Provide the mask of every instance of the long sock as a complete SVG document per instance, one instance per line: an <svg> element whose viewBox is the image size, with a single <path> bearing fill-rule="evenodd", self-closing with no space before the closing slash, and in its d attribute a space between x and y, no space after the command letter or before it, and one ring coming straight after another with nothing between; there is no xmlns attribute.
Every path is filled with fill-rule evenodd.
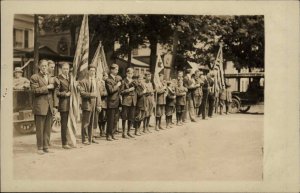
<svg viewBox="0 0 300 193"><path fill-rule="evenodd" d="M128 128L127 133L131 133L130 132L132 121L129 121L128 119L127 125L128 123Z"/></svg>
<svg viewBox="0 0 300 193"><path fill-rule="evenodd" d="M126 120L122 120L122 134L124 135L125 134Z"/></svg>
<svg viewBox="0 0 300 193"><path fill-rule="evenodd" d="M183 116L185 115L181 112L182 113L179 113L180 120L182 123L183 120Z"/></svg>
<svg viewBox="0 0 300 193"><path fill-rule="evenodd" d="M169 119L171 125L172 121L172 114Z"/></svg>
<svg viewBox="0 0 300 193"><path fill-rule="evenodd" d="M179 121L179 114L180 113L176 112L176 118L177 124Z"/></svg>
<svg viewBox="0 0 300 193"><path fill-rule="evenodd" d="M161 127L161 117L159 117L159 127Z"/></svg>
<svg viewBox="0 0 300 193"><path fill-rule="evenodd" d="M147 123L147 118L144 118L143 123L143 127L144 131L145 131Z"/></svg>
<svg viewBox="0 0 300 193"><path fill-rule="evenodd" d="M147 117L147 129L149 127L150 119L150 117L151 116Z"/></svg>

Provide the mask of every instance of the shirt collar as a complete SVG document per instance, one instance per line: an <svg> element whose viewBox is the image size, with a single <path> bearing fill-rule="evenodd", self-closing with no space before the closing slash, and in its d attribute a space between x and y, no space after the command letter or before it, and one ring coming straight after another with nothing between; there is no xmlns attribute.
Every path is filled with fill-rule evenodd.
<svg viewBox="0 0 300 193"><path fill-rule="evenodd" d="M46 76L49 74L46 72L44 73L40 71L41 75Z"/></svg>
<svg viewBox="0 0 300 193"><path fill-rule="evenodd" d="M110 74L113 79L115 80L116 76L112 74Z"/></svg>
<svg viewBox="0 0 300 193"><path fill-rule="evenodd" d="M65 75L63 75L65 74L62 74L63 78L68 79L70 77Z"/></svg>
<svg viewBox="0 0 300 193"><path fill-rule="evenodd" d="M125 78L130 82L133 80L127 77Z"/></svg>

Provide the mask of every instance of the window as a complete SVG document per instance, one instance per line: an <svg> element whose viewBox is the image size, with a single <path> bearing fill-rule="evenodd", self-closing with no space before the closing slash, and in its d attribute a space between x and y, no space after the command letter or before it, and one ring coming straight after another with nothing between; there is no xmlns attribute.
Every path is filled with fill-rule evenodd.
<svg viewBox="0 0 300 193"><path fill-rule="evenodd" d="M17 48L23 48L24 46L24 35L23 30L18 29L14 29L14 47Z"/></svg>

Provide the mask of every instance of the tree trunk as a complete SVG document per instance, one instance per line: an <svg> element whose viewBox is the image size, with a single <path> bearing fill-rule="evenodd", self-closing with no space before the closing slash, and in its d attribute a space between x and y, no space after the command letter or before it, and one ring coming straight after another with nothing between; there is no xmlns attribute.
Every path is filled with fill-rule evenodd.
<svg viewBox="0 0 300 193"><path fill-rule="evenodd" d="M115 63L115 58L113 58L114 54L114 40L111 40L107 41L103 41L103 44L106 58L108 66L109 66L114 63Z"/></svg>
<svg viewBox="0 0 300 193"><path fill-rule="evenodd" d="M38 21L39 23L38 15L34 15L34 73L37 73L39 68L38 69L39 57L39 44L38 40L39 32L39 25Z"/></svg>
<svg viewBox="0 0 300 193"><path fill-rule="evenodd" d="M176 74L174 66L176 57L177 56L178 40L179 39L178 35L178 31L176 30L175 29L173 36L173 42L172 55L172 59L170 67L170 73L169 77L174 78L177 76L174 74Z"/></svg>
<svg viewBox="0 0 300 193"><path fill-rule="evenodd" d="M149 37L150 47L150 71L153 75L155 71L156 58L157 52L157 44L158 42L157 38L152 38L150 39Z"/></svg>
<svg viewBox="0 0 300 193"><path fill-rule="evenodd" d="M76 43L76 26L73 26L73 24L70 28L71 41L70 45L71 43L70 48L70 55L73 56L75 55L76 46L75 41Z"/></svg>
<svg viewBox="0 0 300 193"><path fill-rule="evenodd" d="M129 34L128 46L128 50L127 54L128 60L127 59L128 67L132 68L130 67L132 67L131 63L132 57L132 38Z"/></svg>

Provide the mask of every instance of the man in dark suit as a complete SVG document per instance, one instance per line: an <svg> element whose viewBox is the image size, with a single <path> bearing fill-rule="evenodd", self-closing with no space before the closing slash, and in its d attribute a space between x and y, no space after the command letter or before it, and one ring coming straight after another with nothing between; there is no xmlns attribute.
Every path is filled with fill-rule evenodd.
<svg viewBox="0 0 300 193"><path fill-rule="evenodd" d="M110 73L105 83L108 94L107 101L107 125L106 140L111 141L110 137L115 140L117 139L114 136L114 132L117 128L117 124L119 120L119 115L120 95L120 89L122 78L117 75L119 70L119 66L116 64L112 64L110 67Z"/></svg>
<svg viewBox="0 0 300 193"><path fill-rule="evenodd" d="M215 76L213 71L212 70L209 74L208 79L209 86L208 101L208 117L211 118L212 118L213 113L215 104L216 87L215 80Z"/></svg>
<svg viewBox="0 0 300 193"><path fill-rule="evenodd" d="M135 90L136 88L136 84L134 80L132 79L133 75L133 70L132 68L128 68L126 73L126 77L123 81L120 90L121 90L122 100L122 110L121 114L122 120L122 137L124 138L128 138L125 134L126 120L128 125L127 131L127 135L130 137L134 137L130 134L130 130L132 125L134 121L135 113L135 108L137 101L137 94Z"/></svg>
<svg viewBox="0 0 300 193"><path fill-rule="evenodd" d="M208 71L204 71L205 74L204 74L200 76L202 80L203 83L202 88L203 95L198 115L202 114L202 119L204 120L208 119L206 117L206 112L207 114L206 110L208 98L209 90L209 83L206 75Z"/></svg>
<svg viewBox="0 0 300 193"><path fill-rule="evenodd" d="M164 74L160 72L159 77L162 84L159 86L155 87L155 90L157 94L156 101L156 121L155 130L158 131L159 131L159 129L163 130L162 126L161 125L161 119L162 117L165 113L166 97L168 93L167 86L164 80Z"/></svg>
<svg viewBox="0 0 300 193"><path fill-rule="evenodd" d="M70 94L71 96L70 88L69 69L69 64L67 63L63 63L62 66L62 74L61 74L57 77L58 81L58 86L56 90L57 97L59 98L58 109L60 113L61 121L61 134L62 146L64 149L68 149L72 148L68 145L67 140L67 126L69 113L70 103Z"/></svg>
<svg viewBox="0 0 300 193"><path fill-rule="evenodd" d="M93 136L93 129L97 129L98 118L98 114L101 110L101 95L100 97L101 88L99 84L96 80L96 67L94 66L89 66L89 68L88 77L87 77L79 82L78 88L82 99L82 105L81 107L83 112L82 113L82 128L81 132L82 138L82 143L88 145L92 143L99 143L97 142L96 142ZM86 129L88 132L88 142L86 142Z"/></svg>
<svg viewBox="0 0 300 193"><path fill-rule="evenodd" d="M54 101L54 90L57 85L55 81L49 77L48 72L48 64L47 60L39 60L39 73L32 75L30 82L31 87L33 94L33 114L35 115L36 133L38 153L39 154L49 153L50 151L48 150L49 146L51 130L52 121L52 117L54 113L54 109L53 105Z"/></svg>

